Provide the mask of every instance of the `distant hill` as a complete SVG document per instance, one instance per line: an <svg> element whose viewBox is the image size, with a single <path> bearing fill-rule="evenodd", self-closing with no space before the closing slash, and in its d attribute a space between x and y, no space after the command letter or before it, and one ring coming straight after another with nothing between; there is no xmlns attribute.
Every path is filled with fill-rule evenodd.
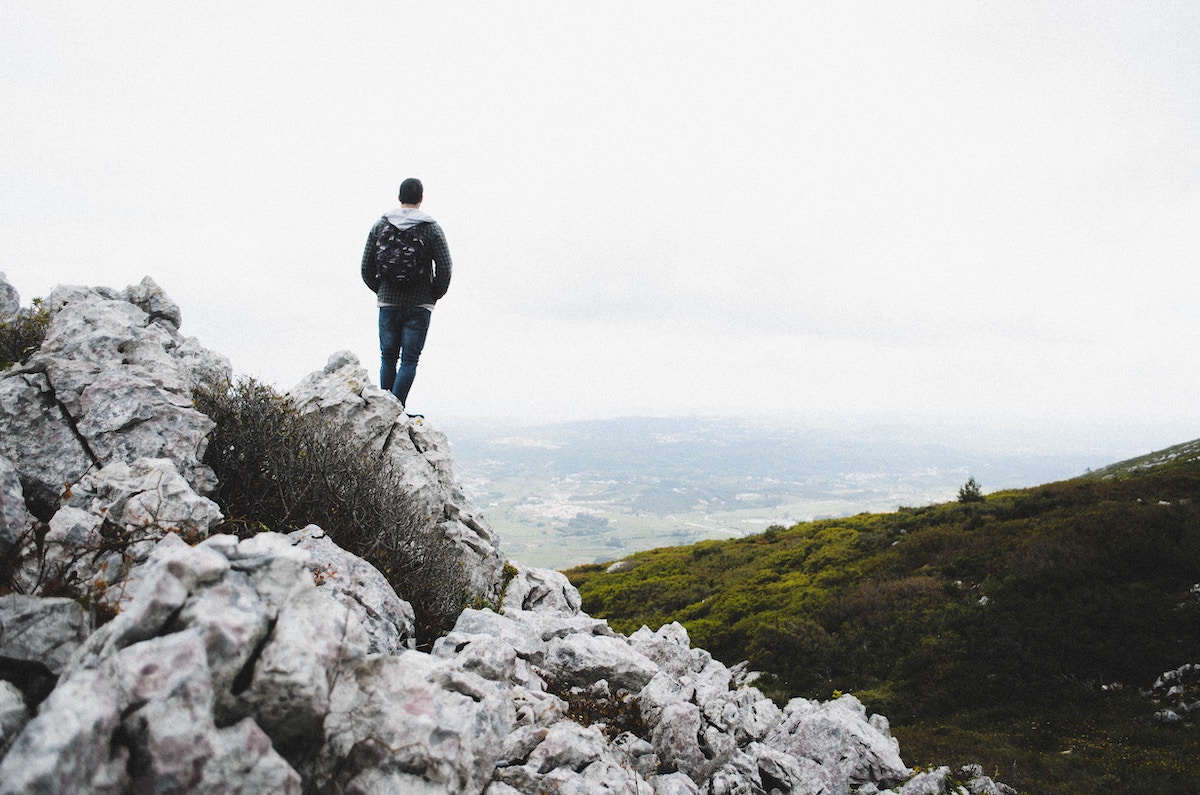
<svg viewBox="0 0 1200 795"><path fill-rule="evenodd" d="M1200 661L1200 468L1200 440L1036 488L996 492L977 502L955 502L776 527L746 538L640 552L613 564L581 566L566 573L583 595L585 609L623 631L679 620L697 644L729 664L743 660L768 675L762 686L780 699L795 696L823 697L848 690L891 719L904 746L940 759L984 759L1009 782L1036 792L1200 792L1200 729L1186 720L1171 730L1149 723L1156 706L1142 694L1162 672Z"/></svg>

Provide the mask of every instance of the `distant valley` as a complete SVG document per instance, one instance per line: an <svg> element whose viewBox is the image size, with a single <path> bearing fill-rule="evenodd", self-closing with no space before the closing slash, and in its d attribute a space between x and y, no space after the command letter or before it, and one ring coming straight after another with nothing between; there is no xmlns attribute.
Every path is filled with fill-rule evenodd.
<svg viewBox="0 0 1200 795"><path fill-rule="evenodd" d="M953 499L968 477L974 477L986 491L1026 486L1073 477L1114 460L1092 450L1048 451L1026 444L892 426L837 430L775 427L743 420L683 418L625 418L527 427L456 425L449 429L459 480L501 535L506 555L530 565L559 569L620 558L635 551L759 533L770 526L868 512L883 512Z"/></svg>

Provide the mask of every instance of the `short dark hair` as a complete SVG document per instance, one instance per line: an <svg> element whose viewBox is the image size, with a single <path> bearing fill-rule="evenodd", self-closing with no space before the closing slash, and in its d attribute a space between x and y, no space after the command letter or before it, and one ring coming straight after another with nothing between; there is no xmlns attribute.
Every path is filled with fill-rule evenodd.
<svg viewBox="0 0 1200 795"><path fill-rule="evenodd" d="M420 180L415 178L407 178L401 184L399 190L399 199L402 204L417 204L421 202L423 198L423 186Z"/></svg>

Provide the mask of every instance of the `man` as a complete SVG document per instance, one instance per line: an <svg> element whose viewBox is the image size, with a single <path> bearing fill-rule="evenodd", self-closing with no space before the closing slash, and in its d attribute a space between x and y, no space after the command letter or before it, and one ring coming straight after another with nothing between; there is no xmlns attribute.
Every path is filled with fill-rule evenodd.
<svg viewBox="0 0 1200 795"><path fill-rule="evenodd" d="M452 265L444 232L434 219L420 209L423 198L423 185L419 179L404 179L399 190L400 207L388 213L375 224L368 238L361 263L361 273L364 283L376 294L379 311L378 323L381 355L380 384L382 389L392 392L402 404L406 404L426 337L434 304L446 294L451 279ZM376 243L388 223L401 230L410 230L421 241L424 257L428 257L429 274L410 284L398 284L379 276L376 259Z"/></svg>

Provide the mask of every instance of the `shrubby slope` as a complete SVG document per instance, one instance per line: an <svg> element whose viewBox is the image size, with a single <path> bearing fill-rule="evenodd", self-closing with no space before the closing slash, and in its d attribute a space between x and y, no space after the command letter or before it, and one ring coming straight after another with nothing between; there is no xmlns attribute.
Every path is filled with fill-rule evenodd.
<svg viewBox="0 0 1200 795"><path fill-rule="evenodd" d="M1080 478L1029 489L995 493L978 502L959 502L780 527L743 539L655 550L630 556L615 566L583 566L567 572L591 614L605 617L618 629L680 621L696 643L726 662L748 659L751 667L771 674L770 690L779 698L852 692L912 733L920 754L919 726L941 726L941 750L951 726L969 726L976 736L959 738L1001 769L1017 760L1043 769L1024 783L1043 792L1070 792L1076 771L1055 769L1048 754L1085 746L1095 759L1077 774L1098 786L1104 775L1120 777L1121 791L1168 792L1174 780L1190 792L1200 778L1179 760L1196 751L1195 733L1186 727L1171 736L1154 729L1134 738L1155 707L1137 695L1163 672L1200 659L1200 446L1192 443ZM1064 789L1051 789L1046 777L1062 779ZM1089 725L1094 734L1086 743L1079 738Z"/></svg>

